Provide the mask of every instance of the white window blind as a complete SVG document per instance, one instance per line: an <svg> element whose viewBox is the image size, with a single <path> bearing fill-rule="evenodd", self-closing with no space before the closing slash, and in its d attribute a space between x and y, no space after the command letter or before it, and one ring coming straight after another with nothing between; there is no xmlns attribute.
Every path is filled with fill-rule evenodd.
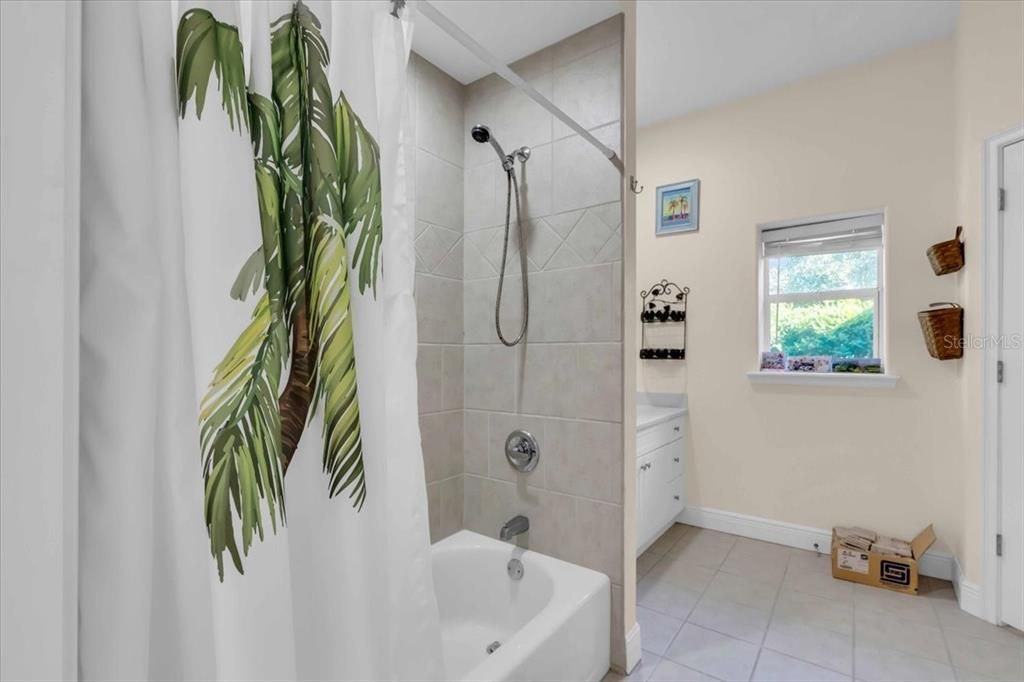
<svg viewBox="0 0 1024 682"><path fill-rule="evenodd" d="M766 227L761 229L761 239L764 256L768 258L791 255L806 255L816 253L831 253L867 249L876 249L882 247L882 232L883 216L879 213L852 217L826 220L772 228Z"/></svg>

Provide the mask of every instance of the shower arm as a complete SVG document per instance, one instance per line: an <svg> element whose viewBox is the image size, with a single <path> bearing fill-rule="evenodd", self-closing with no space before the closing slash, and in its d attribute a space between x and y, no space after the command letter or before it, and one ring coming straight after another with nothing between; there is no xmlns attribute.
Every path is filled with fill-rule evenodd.
<svg viewBox="0 0 1024 682"><path fill-rule="evenodd" d="M622 174L624 170L622 161L614 151L600 141L570 116L549 100L500 60L494 56L426 0L421 0L418 4L418 9L423 15L493 69L501 77L520 90L572 129L584 139L600 151L616 168Z"/></svg>

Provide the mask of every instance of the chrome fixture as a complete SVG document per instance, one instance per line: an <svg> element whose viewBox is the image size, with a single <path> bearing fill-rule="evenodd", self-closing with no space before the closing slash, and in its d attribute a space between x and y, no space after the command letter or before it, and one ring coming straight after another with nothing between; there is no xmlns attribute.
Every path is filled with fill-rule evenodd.
<svg viewBox="0 0 1024 682"><path fill-rule="evenodd" d="M489 655L498 649L501 645L500 641L495 640L486 647L486 653Z"/></svg>
<svg viewBox="0 0 1024 682"><path fill-rule="evenodd" d="M526 146L521 147L513 151L512 154L506 154L501 146L491 132L487 125L477 124L471 128L471 135L474 140L479 143L490 143L498 156L503 168L506 172L513 170L515 160L525 163L530 158L531 152L530 148Z"/></svg>
<svg viewBox="0 0 1024 682"><path fill-rule="evenodd" d="M538 442L532 434L524 430L519 429L510 433L505 442L505 452L507 460L513 468L520 472L527 473L533 471L539 462L540 453Z"/></svg>
<svg viewBox="0 0 1024 682"><path fill-rule="evenodd" d="M523 578L525 570L521 561L517 558L511 558L507 564L507 572L510 578L514 581L518 581Z"/></svg>
<svg viewBox="0 0 1024 682"><path fill-rule="evenodd" d="M495 307L495 325L498 338L506 346L515 346L525 337L529 320L529 305L527 263L525 239L520 218L520 203L518 182L516 177L514 164L517 159L523 165L530 158L531 152L529 147L524 146L514 150L512 154L506 154L487 126L478 124L471 128L471 137L480 144L489 143L495 151L507 176L507 192L504 240L499 279ZM510 230L513 193L515 197L517 230L518 236L522 283L522 325L517 337L510 341L505 338L501 328L500 313L506 267L507 253Z"/></svg>
<svg viewBox="0 0 1024 682"><path fill-rule="evenodd" d="M504 524L500 530L499 535L499 539L506 542L519 535L528 531L530 526L529 519L525 516L521 515L517 515Z"/></svg>

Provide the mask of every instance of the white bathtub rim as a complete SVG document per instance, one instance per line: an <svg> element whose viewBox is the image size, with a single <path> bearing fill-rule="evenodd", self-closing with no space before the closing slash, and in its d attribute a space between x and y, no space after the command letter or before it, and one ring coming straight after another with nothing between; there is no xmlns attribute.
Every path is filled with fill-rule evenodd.
<svg viewBox="0 0 1024 682"><path fill-rule="evenodd" d="M435 551L453 551L457 549L501 549L509 552L509 558L516 557L529 566L528 562L536 562L560 569L579 573L579 579L572 582L573 589L567 595L565 590L555 589L547 605L502 643L498 651L506 654L501 656L490 655L468 672L463 680L492 680L501 677L508 664L506 660L511 654L518 660L528 658L544 644L548 635L565 625L582 604L605 592L610 604L610 578L605 574L531 550L484 536L468 530L461 530L432 545Z"/></svg>

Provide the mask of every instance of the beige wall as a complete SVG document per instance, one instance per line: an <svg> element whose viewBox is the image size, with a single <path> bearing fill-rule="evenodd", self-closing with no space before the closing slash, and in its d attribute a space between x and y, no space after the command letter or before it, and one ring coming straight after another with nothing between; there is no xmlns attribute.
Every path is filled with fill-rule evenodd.
<svg viewBox="0 0 1024 682"><path fill-rule="evenodd" d="M1024 2L962 2L955 39L956 59L956 174L957 190L955 210L958 222L965 226L966 268L956 276L960 287L959 297L965 305L965 333L983 335L982 265L984 220L982 184L985 140L994 135L1024 124ZM981 550L982 536L982 351L967 348L962 368L962 404L965 426L965 455L960 472L963 480L965 513L959 557L962 569L968 580L982 582Z"/></svg>
<svg viewBox="0 0 1024 682"><path fill-rule="evenodd" d="M932 301L958 300L957 279L934 277L924 253L928 245L951 237L954 229L954 43L949 39L893 53L883 59L809 79L771 92L641 130L638 136L638 174L646 189L637 204L638 285L664 277L690 287L687 362L638 362L639 390L689 392L692 454L688 466L688 504L823 528L842 523L857 523L908 538L932 522L943 546L958 552L963 541L962 425L959 364L929 358L914 314ZM894 390L752 385L744 374L758 364L757 223L875 208L886 210L886 368L902 378ZM701 179L700 232L654 238L655 187L692 178Z"/></svg>

